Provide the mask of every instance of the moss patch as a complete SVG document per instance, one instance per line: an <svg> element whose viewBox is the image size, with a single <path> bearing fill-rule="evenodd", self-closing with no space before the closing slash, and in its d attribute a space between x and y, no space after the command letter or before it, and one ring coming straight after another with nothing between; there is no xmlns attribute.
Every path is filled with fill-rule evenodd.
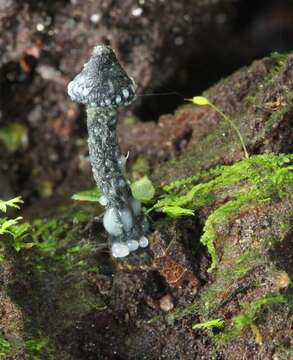
<svg viewBox="0 0 293 360"><path fill-rule="evenodd" d="M59 335L67 333L65 329L73 327L76 321L91 312L103 311L106 307L103 298L97 294L91 283L92 275L99 272L99 248L105 245L105 239L103 229L96 224L93 220L100 209L96 205L78 203L55 209L54 216L39 218L30 221L29 232L25 240L34 245L29 248L22 247L17 253L10 238L5 242L6 248L2 267L6 264L6 259L14 259L15 274L12 279L3 278L3 291L12 302L17 305L21 312L26 315L22 330L14 329L17 334L11 334L12 338L17 338L17 343L11 342L10 346L3 340L2 352L9 350L13 356L26 354L32 359L55 359L57 355L55 347ZM91 229L96 226L97 228L92 237ZM84 230L88 223L89 231Z"/></svg>
<svg viewBox="0 0 293 360"><path fill-rule="evenodd" d="M204 232L201 238L201 242L207 247L212 259L210 270L214 269L218 262L218 258L215 247L215 226L225 221L243 207L252 202L266 202L271 200L275 196L284 197L290 193L289 189L293 184L293 175L291 162L293 159L293 155L282 155L266 154L251 157L230 166L223 166L213 170L200 176L192 177L180 180L170 184L164 188L168 193L155 204L154 208L174 217L178 216L191 215L190 211L194 211L206 206L214 205L214 210L208 217L204 226ZM200 182L200 177L209 179L204 182Z"/></svg>
<svg viewBox="0 0 293 360"><path fill-rule="evenodd" d="M230 341L237 337L241 335L241 333L245 328L249 328L254 336L255 340L258 345L261 345L263 342L262 336L258 328L255 324L257 319L260 315L261 310L264 308L288 303L288 299L281 295L271 295L262 297L251 302L242 304L242 312L237 315L233 316L226 328L222 333L216 336L216 341L219 346L225 342Z"/></svg>
<svg viewBox="0 0 293 360"><path fill-rule="evenodd" d="M256 344L260 344L268 338L257 325L263 308L272 308L288 301L288 296L280 296L279 291L284 289L286 294L290 281L289 276L280 265L271 261L271 254L279 243L288 237L291 226L293 177L292 166L293 155L264 154L251 157L229 166L221 166L191 177L180 179L163 187L164 193L155 205L156 209L174 217L188 215L186 211L193 211L204 223L204 232L200 241L207 246L212 260L212 270L211 281L201 290L199 298L192 303L174 310L166 319L172 318L173 312L179 320L183 314L200 317L195 330L211 329L219 333L217 344L223 346L224 342L231 342L245 334L253 337ZM218 319L225 322L225 328L217 328Z"/></svg>
<svg viewBox="0 0 293 360"><path fill-rule="evenodd" d="M12 346L11 345L1 334L0 337L0 359L4 359L4 357L9 356L11 353Z"/></svg>

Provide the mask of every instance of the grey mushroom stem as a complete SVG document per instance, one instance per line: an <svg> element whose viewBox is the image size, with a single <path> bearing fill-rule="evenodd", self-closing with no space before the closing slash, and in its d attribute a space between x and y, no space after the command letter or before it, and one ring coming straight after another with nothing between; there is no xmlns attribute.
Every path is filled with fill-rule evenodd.
<svg viewBox="0 0 293 360"><path fill-rule="evenodd" d="M142 212L140 203L134 199L127 181L124 175L126 158L121 153L117 142L116 133L117 118L115 109L107 109L96 107L87 107L87 123L89 136L88 141L90 159L95 180L98 186L102 191L101 204L105 206L106 210L103 221L105 229L111 235L112 245L112 255L116 257L125 257L132 251L137 250L139 246L145 247L148 243L144 235L147 231L147 222Z"/></svg>
<svg viewBox="0 0 293 360"><path fill-rule="evenodd" d="M148 240L145 235L148 231L148 223L141 209L141 204L133 198L131 190L125 176L125 169L126 157L122 155L117 140L116 130L117 122L117 105L128 105L135 97L135 87L133 82L122 69L115 56L113 51L108 47L102 45L95 48L89 62L85 65L83 71L68 85L68 93L72 99L85 104L87 111L88 143L90 159L94 178L102 194L100 202L106 209L103 220L105 229L110 235L112 256L121 258L127 256L131 252L148 246Z"/></svg>

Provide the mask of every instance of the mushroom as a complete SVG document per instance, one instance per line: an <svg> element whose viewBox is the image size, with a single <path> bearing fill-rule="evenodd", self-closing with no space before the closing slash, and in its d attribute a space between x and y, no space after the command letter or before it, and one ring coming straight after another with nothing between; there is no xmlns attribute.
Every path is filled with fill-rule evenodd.
<svg viewBox="0 0 293 360"><path fill-rule="evenodd" d="M141 210L141 204L133 198L131 190L125 177L125 165L127 158L121 152L117 142L116 130L117 120L117 108L131 103L135 98L135 83L128 76L119 63L114 52L109 46L99 45L93 49L92 55L81 71L68 85L68 94L73 101L86 105L87 114L88 140L89 154L94 178L102 193L100 202L106 209L103 219L103 223L106 230L110 235L112 256L119 258L127 256L130 252L135 251L140 247L144 248L148 246L148 240L146 236L148 229L148 222Z"/></svg>

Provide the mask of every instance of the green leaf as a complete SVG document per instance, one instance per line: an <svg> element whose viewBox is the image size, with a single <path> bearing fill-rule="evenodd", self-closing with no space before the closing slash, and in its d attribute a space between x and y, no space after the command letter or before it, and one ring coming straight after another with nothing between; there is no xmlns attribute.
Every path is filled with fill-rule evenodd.
<svg viewBox="0 0 293 360"><path fill-rule="evenodd" d="M23 204L23 201L20 196L19 196L12 199L6 201L2 200L0 200L0 209L2 212L6 212L7 211L7 207L10 207L18 209L20 208L19 204Z"/></svg>
<svg viewBox="0 0 293 360"><path fill-rule="evenodd" d="M101 193L99 189L95 188L95 189L84 191L74 194L72 197L73 200L80 201L99 202L100 196L101 198Z"/></svg>
<svg viewBox="0 0 293 360"><path fill-rule="evenodd" d="M143 203L147 203L151 201L154 197L155 193L155 189L150 179L146 176L145 176L140 179L136 181L131 184L131 188L134 198Z"/></svg>
<svg viewBox="0 0 293 360"><path fill-rule="evenodd" d="M183 216L193 216L194 214L194 210L189 209L180 207L181 206L166 206L161 208L161 210L169 216L175 218Z"/></svg>
<svg viewBox="0 0 293 360"><path fill-rule="evenodd" d="M191 101L192 103L200 106L209 105L210 105L209 100L206 98L202 96L196 96L191 99Z"/></svg>
<svg viewBox="0 0 293 360"><path fill-rule="evenodd" d="M203 329L218 328L222 328L224 325L224 320L219 318L220 319L215 319L207 321L202 323L194 324L192 327L192 329Z"/></svg>

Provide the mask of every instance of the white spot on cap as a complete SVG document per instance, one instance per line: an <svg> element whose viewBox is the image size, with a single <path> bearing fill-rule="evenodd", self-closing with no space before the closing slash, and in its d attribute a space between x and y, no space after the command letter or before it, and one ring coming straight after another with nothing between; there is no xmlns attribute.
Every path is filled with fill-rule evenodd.
<svg viewBox="0 0 293 360"><path fill-rule="evenodd" d="M111 100L107 98L105 101L106 105L110 106L109 105L111 104Z"/></svg>
<svg viewBox="0 0 293 360"><path fill-rule="evenodd" d="M148 246L149 242L149 240L144 236L142 236L139 240L139 246L143 248L146 248Z"/></svg>
<svg viewBox="0 0 293 360"><path fill-rule="evenodd" d="M36 25L36 30L40 32L44 31L45 27L44 24L40 23Z"/></svg>
<svg viewBox="0 0 293 360"><path fill-rule="evenodd" d="M92 14L90 18L90 20L93 24L97 24L99 22L101 18L101 14L97 13L93 14Z"/></svg>
<svg viewBox="0 0 293 360"><path fill-rule="evenodd" d="M128 256L130 252L128 247L127 244L121 243L115 243L112 245L111 252L113 257L118 258L122 258Z"/></svg>
<svg viewBox="0 0 293 360"><path fill-rule="evenodd" d="M134 8L131 13L133 13L131 14L135 17L138 17L142 15L143 11L144 10L140 7L136 8Z"/></svg>

